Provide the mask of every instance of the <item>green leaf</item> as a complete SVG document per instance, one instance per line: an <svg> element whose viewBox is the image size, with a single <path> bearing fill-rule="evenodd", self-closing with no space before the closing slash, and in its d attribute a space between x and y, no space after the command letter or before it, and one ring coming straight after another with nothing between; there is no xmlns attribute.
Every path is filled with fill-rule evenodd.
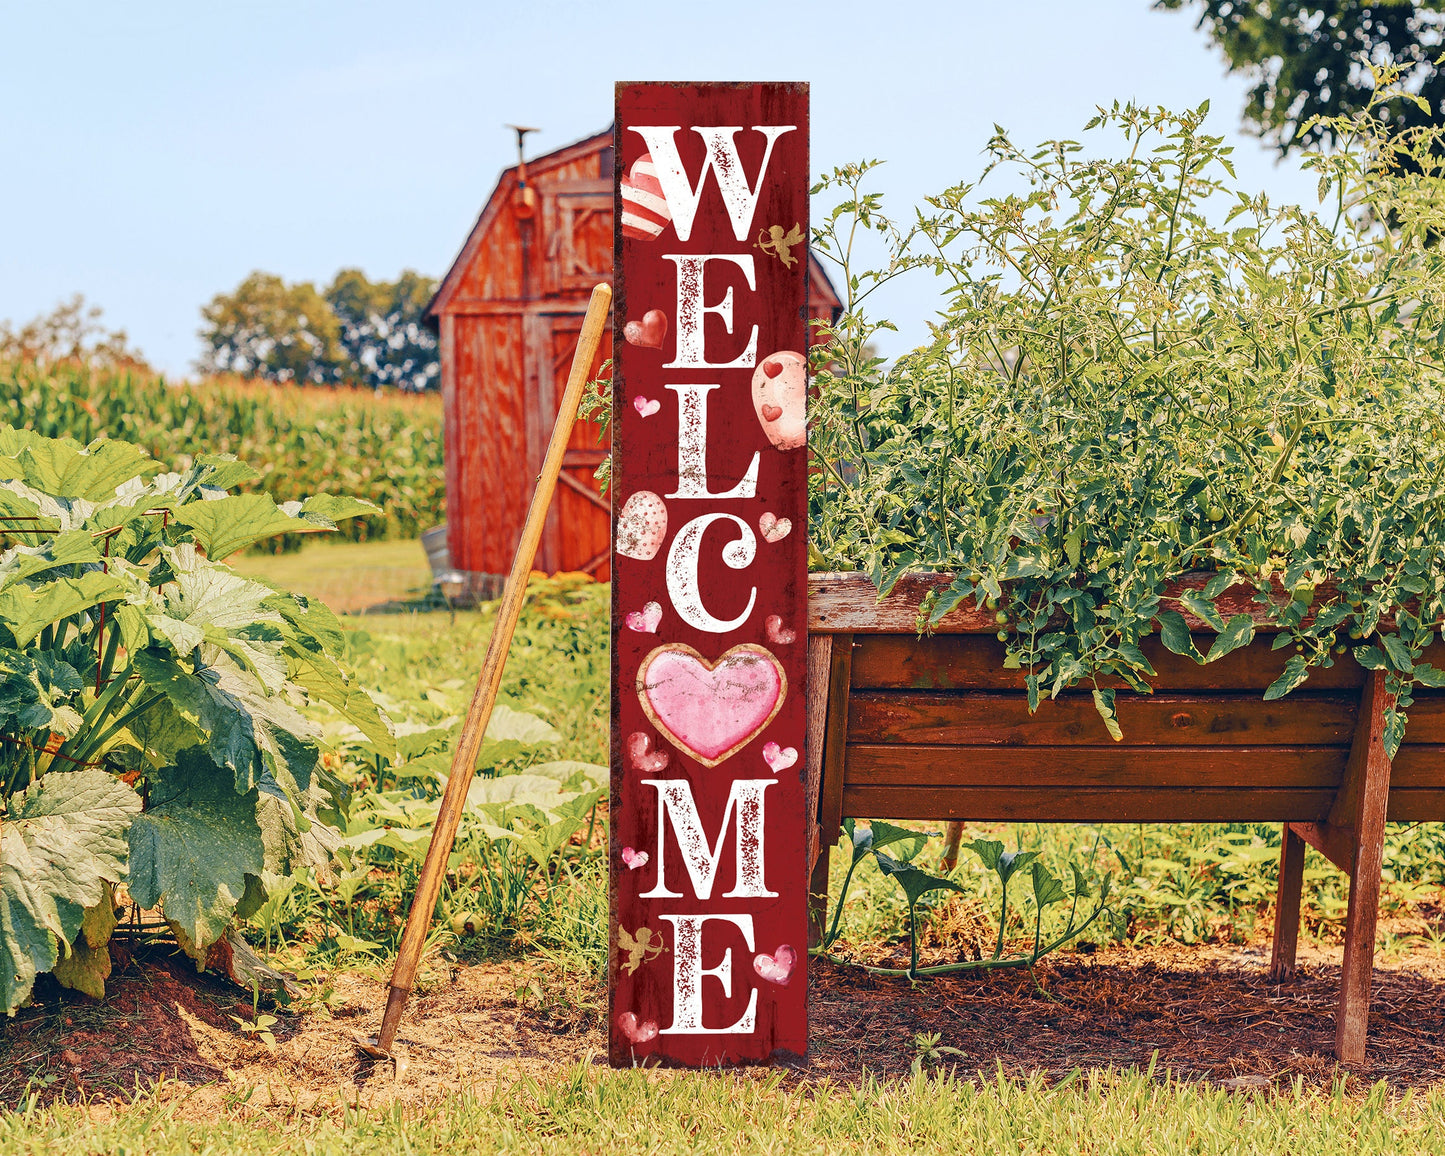
<svg viewBox="0 0 1445 1156"><path fill-rule="evenodd" d="M54 978L67 988L80 991L97 999L104 997L105 981L111 973L112 960L107 946L116 924L113 887L106 882L101 900L85 910L80 930L67 952L58 959L53 969Z"/></svg>
<svg viewBox="0 0 1445 1156"><path fill-rule="evenodd" d="M536 715L515 709L500 701L494 705L484 738L489 742L515 742L528 746L558 743L562 737L556 729Z"/></svg>
<svg viewBox="0 0 1445 1156"><path fill-rule="evenodd" d="M1296 654L1289 659L1283 671L1270 685L1266 690L1263 697L1265 701L1272 701L1283 697L1306 681L1309 671L1307 663L1303 655Z"/></svg>
<svg viewBox="0 0 1445 1156"><path fill-rule="evenodd" d="M1233 617L1211 646L1205 662L1212 662L1241 647L1246 646L1254 639L1255 627L1252 616L1241 614Z"/></svg>
<svg viewBox="0 0 1445 1156"><path fill-rule="evenodd" d="M1004 843L994 840L976 839L962 845L961 849L969 850L978 855L986 870L996 871L1001 857L1004 851Z"/></svg>
<svg viewBox="0 0 1445 1156"><path fill-rule="evenodd" d="M165 653L152 648L132 656L132 669L153 689L164 693L180 716L204 734L212 761L233 771L237 791L248 790L259 782L261 771L268 770L286 789L307 787L317 758L318 729L279 696L267 696L262 687L235 670L201 666L192 671Z"/></svg>
<svg viewBox="0 0 1445 1156"><path fill-rule="evenodd" d="M1063 901L1069 897L1059 880L1051 874L1042 863L1035 861L1031 867L1031 879L1035 903L1040 909Z"/></svg>
<svg viewBox="0 0 1445 1156"><path fill-rule="evenodd" d="M150 784L151 807L130 826L130 894L144 908L162 904L167 919L179 925L193 946L193 957L202 965L206 949L224 934L246 887L246 873L259 876L264 869L265 849L257 815L258 792L236 793L230 773L197 748L183 753L175 766L153 775Z"/></svg>
<svg viewBox="0 0 1445 1156"><path fill-rule="evenodd" d="M1353 649L1353 657L1358 664L1366 669L1375 670L1382 670L1386 668L1386 659L1379 649L1373 646L1363 645Z"/></svg>
<svg viewBox="0 0 1445 1156"><path fill-rule="evenodd" d="M301 518L325 529L334 529L337 521L381 512L380 507L371 502L353 497L329 494L317 494L300 503L285 503L282 508L285 513Z"/></svg>
<svg viewBox="0 0 1445 1156"><path fill-rule="evenodd" d="M902 888L911 907L923 895L936 890L947 890L962 893L967 889L951 880L931 875L908 862L896 859L886 854L875 850L875 858L883 874L892 877Z"/></svg>
<svg viewBox="0 0 1445 1156"><path fill-rule="evenodd" d="M872 835L871 847L875 851L888 846L895 846L895 857L905 862L911 861L923 850L931 836L927 833L921 833L903 828L878 820L870 820L870 827Z"/></svg>
<svg viewBox="0 0 1445 1156"><path fill-rule="evenodd" d="M1083 530L1081 526L1074 526L1065 538L1065 550L1070 566L1078 567L1080 561L1083 538Z"/></svg>
<svg viewBox="0 0 1445 1156"><path fill-rule="evenodd" d="M119 881L126 873L126 830L141 809L141 799L132 789L100 769L87 769L75 772L52 771L9 799L9 813L0 831L0 1001L9 1015L29 996L36 974L53 968L58 958L58 945L73 943L88 909L102 902L106 883Z"/></svg>
<svg viewBox="0 0 1445 1156"><path fill-rule="evenodd" d="M1173 653L1189 657L1198 663L1203 664L1205 660L1194 644L1191 632L1182 614L1177 611L1159 611L1156 617L1161 629L1161 640L1164 646Z"/></svg>
<svg viewBox="0 0 1445 1156"><path fill-rule="evenodd" d="M72 530L57 535L41 548L18 546L5 563L0 563L0 588L6 588L23 579L58 568L87 564L98 565L102 562L102 556L94 537L86 530Z"/></svg>
<svg viewBox="0 0 1445 1156"><path fill-rule="evenodd" d="M1106 729L1112 739L1117 742L1122 741L1123 733L1115 711L1116 690L1094 687L1092 693L1093 701L1097 712L1103 721Z"/></svg>
<svg viewBox="0 0 1445 1156"><path fill-rule="evenodd" d="M1238 576L1234 571L1222 571L1209 580L1202 589L1203 596L1211 602L1240 580Z"/></svg>
<svg viewBox="0 0 1445 1156"><path fill-rule="evenodd" d="M1397 634L1382 634L1377 636L1391 666L1396 670L1408 675L1413 669L1413 661L1408 649Z"/></svg>
<svg viewBox="0 0 1445 1156"><path fill-rule="evenodd" d="M36 638L46 626L85 611L103 602L124 597L128 588L115 577L99 571L92 571L75 578L60 578L34 588L21 584L0 591L0 622L9 629L19 647L23 648Z"/></svg>
<svg viewBox="0 0 1445 1156"><path fill-rule="evenodd" d="M302 518L289 516L278 507L272 498L264 494L241 494L226 497L219 500L186 503L175 511L174 520L193 529L200 544L210 559L220 561L258 541L288 532L309 532L317 529L314 524Z"/></svg>
<svg viewBox="0 0 1445 1156"><path fill-rule="evenodd" d="M1226 629L1225 622L1211 601L1207 599L1200 592L1189 590L1178 598L1182 605L1196 617L1203 621L1213 629L1221 632Z"/></svg>
<svg viewBox="0 0 1445 1156"><path fill-rule="evenodd" d="M1445 671L1426 663L1416 665L1414 669L1414 679L1422 685L1433 688L1445 688Z"/></svg>

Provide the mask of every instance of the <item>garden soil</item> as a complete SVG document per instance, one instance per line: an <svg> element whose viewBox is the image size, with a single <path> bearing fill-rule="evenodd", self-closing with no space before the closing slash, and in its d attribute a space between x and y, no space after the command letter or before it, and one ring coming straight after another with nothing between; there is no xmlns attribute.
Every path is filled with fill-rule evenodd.
<svg viewBox="0 0 1445 1156"><path fill-rule="evenodd" d="M1287 985L1268 982L1264 948L1168 945L1158 948L1109 948L1052 955L1034 972L967 973L912 985L824 961L814 963L811 987L812 1045L808 1059L785 1064L787 1081L850 1083L865 1073L907 1074L919 1034L938 1033L943 1062L964 1073L1064 1076L1075 1067L1147 1067L1240 1090L1303 1081L1321 1087L1343 1074L1359 1092L1380 1079L1400 1091L1445 1079L1445 952L1394 953L1376 969L1368 1061L1346 1073L1330 1055L1340 950L1301 947L1301 974ZM196 973L186 958L153 947L118 966L103 1002L43 985L39 1002L0 1027L0 1099L13 1106L35 1091L44 1100L88 1098L103 1113L141 1091L184 1100L187 1115L206 1118L236 1111L330 1113L344 1106L421 1105L464 1086L480 1092L518 1077L556 1079L579 1061L602 1065L606 1046L600 1015L602 993L525 960L470 964L429 959L399 1034L396 1062L366 1059L355 1042L375 1031L386 998L383 972L337 972L329 1009L277 1017L274 1048L241 1032L237 1021L252 1019L251 997Z"/></svg>

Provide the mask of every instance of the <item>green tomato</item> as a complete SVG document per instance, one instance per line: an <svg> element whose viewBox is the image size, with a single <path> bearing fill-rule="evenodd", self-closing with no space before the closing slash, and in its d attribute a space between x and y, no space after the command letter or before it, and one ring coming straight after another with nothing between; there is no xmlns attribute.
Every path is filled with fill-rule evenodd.
<svg viewBox="0 0 1445 1156"><path fill-rule="evenodd" d="M1224 519L1224 511L1222 507L1218 506L1210 506L1206 512L1209 520L1218 522Z"/></svg>
<svg viewBox="0 0 1445 1156"><path fill-rule="evenodd" d="M999 610L995 615L995 621L1002 625L1006 625L1009 620L1008 614L1004 610Z"/></svg>
<svg viewBox="0 0 1445 1156"><path fill-rule="evenodd" d="M996 637L999 641L1004 642L1008 641L1009 636L1007 631L1001 630L996 633Z"/></svg>

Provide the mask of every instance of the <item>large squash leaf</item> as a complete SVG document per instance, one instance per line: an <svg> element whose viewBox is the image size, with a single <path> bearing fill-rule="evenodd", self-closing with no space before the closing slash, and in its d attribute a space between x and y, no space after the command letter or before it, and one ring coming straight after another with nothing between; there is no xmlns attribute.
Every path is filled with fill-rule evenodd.
<svg viewBox="0 0 1445 1156"><path fill-rule="evenodd" d="M132 656L133 670L153 689L164 693L178 714L204 734L210 759L233 772L236 791L251 790L267 769L285 788L305 790L316 762L319 729L280 697L266 695L260 685L237 671L203 666L193 669L154 647Z"/></svg>
<svg viewBox="0 0 1445 1156"><path fill-rule="evenodd" d="M48 625L86 610L102 602L124 597L127 587L115 577L99 571L92 571L75 578L61 578L37 587L20 584L0 591L0 624L9 629L19 647L26 647Z"/></svg>
<svg viewBox="0 0 1445 1156"><path fill-rule="evenodd" d="M174 511L175 520L192 528L209 558L220 561L255 542L287 532L310 532L319 529L312 522L286 514L266 494L241 494L210 501L188 503Z"/></svg>
<svg viewBox="0 0 1445 1156"><path fill-rule="evenodd" d="M264 845L256 814L258 795L254 789L238 795L229 773L197 749L182 753L176 765L152 777L150 786L151 808L137 818L130 828L130 894L143 907L162 906L167 919L179 927L200 953L224 933L245 890L247 873L259 876L264 867Z"/></svg>
<svg viewBox="0 0 1445 1156"><path fill-rule="evenodd" d="M126 874L126 831L141 808L141 799L130 787L97 768L72 772L50 772L10 799L10 813L0 832L0 1002L9 1015L29 996L37 972L50 970L58 960L58 944L73 944L87 910L101 902L107 882L119 881Z"/></svg>
<svg viewBox="0 0 1445 1156"><path fill-rule="evenodd" d="M83 992L97 999L103 997L105 981L111 974L112 962L108 947L111 934L117 924L112 886L108 883L103 886L103 894L100 902L85 911L80 930L70 946L69 952L56 961L53 971L56 980L66 987Z"/></svg>
<svg viewBox="0 0 1445 1156"><path fill-rule="evenodd" d="M78 498L91 502L101 502L114 497L117 487L131 479L160 472L161 468L140 447L121 441L99 440L84 447L71 438L48 438L27 430L8 428L0 441L0 477L17 478L46 493L65 498Z"/></svg>

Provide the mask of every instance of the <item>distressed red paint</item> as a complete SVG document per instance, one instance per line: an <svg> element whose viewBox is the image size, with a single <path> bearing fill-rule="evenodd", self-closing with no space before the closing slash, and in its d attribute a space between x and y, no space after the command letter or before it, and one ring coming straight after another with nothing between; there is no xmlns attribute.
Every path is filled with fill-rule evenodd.
<svg viewBox="0 0 1445 1156"><path fill-rule="evenodd" d="M611 1061L621 1066L652 1058L693 1066L764 1061L775 1053L806 1051L806 891L803 762L805 716L806 560L805 359L807 347L808 95L804 84L623 84L618 86L613 438L612 903L609 1024Z"/></svg>

